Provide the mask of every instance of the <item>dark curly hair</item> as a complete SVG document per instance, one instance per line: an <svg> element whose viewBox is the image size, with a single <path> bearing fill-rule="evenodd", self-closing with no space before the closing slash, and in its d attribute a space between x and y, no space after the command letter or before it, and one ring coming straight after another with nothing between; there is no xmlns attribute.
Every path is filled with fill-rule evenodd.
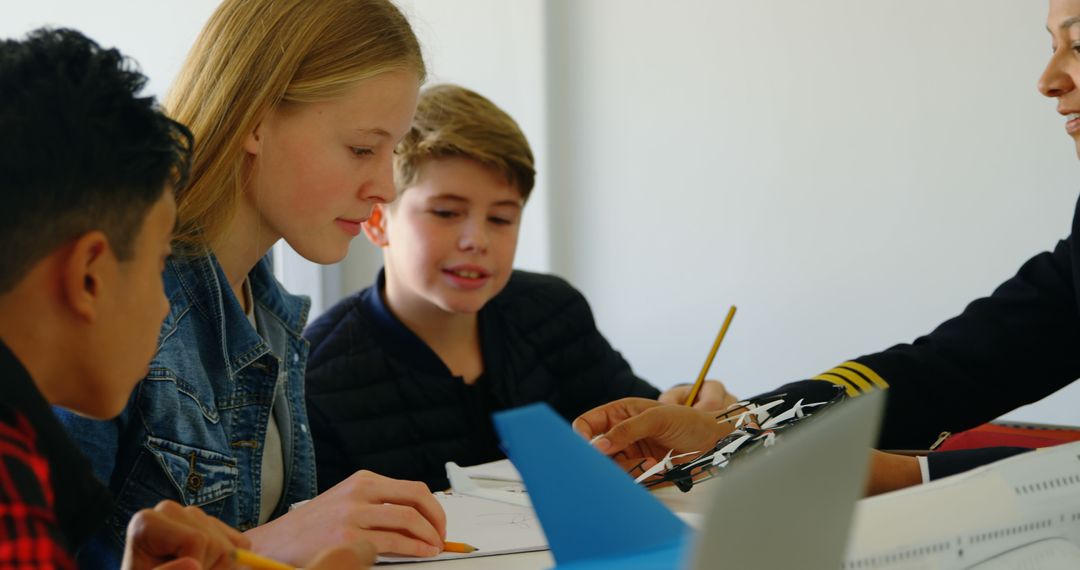
<svg viewBox="0 0 1080 570"><path fill-rule="evenodd" d="M61 245L91 230L103 231L120 261L133 256L135 239L151 206L160 199L169 184L181 185L187 171L193 138L187 128L163 115L152 97L137 96L147 81L134 63L115 49L104 49L81 33L68 29L39 29L28 34L24 40L0 40L0 292L9 291L36 262Z"/></svg>

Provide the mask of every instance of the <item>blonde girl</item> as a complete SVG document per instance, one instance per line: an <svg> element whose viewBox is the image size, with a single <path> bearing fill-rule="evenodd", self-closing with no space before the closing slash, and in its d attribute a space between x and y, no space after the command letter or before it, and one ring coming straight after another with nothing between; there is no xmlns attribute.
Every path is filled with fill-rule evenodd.
<svg viewBox="0 0 1080 570"><path fill-rule="evenodd" d="M409 129L425 69L418 43L405 17L386 0L225 0L207 23L188 56L165 104L172 117L190 126L196 140L189 183L177 192L178 228L174 251L164 276L171 309L162 327L156 356L121 417L106 424L63 413L61 418L118 499L107 532L81 554L81 565L114 567L123 542L123 529L133 513L167 499L198 507L247 533L255 551L299 566L309 563L314 553L331 546L369 541L380 551L425 556L441 551L446 518L424 485L359 472L316 498L315 462L302 389L308 345L300 335L307 317L308 299L288 294L274 278L266 254L281 238L311 262L332 263L342 259L375 205L393 200L392 150Z"/></svg>

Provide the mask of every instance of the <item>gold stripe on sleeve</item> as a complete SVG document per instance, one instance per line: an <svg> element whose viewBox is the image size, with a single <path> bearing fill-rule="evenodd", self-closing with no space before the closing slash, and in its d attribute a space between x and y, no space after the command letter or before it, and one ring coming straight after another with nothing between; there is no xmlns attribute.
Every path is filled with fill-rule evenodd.
<svg viewBox="0 0 1080 570"><path fill-rule="evenodd" d="M848 396L853 397L858 396L859 392L855 386L849 383L842 377L838 375L826 372L811 379L814 380L824 381L844 387Z"/></svg>
<svg viewBox="0 0 1080 570"><path fill-rule="evenodd" d="M848 361L841 365L843 367L849 368L859 373L870 381L876 386L881 389L886 389L890 386L883 378L870 368L860 363L853 361Z"/></svg>
<svg viewBox="0 0 1080 570"><path fill-rule="evenodd" d="M872 385L858 373L850 369L842 367L836 367L828 372L827 374L834 374L842 377L850 383L858 388L860 392L866 393L873 389Z"/></svg>

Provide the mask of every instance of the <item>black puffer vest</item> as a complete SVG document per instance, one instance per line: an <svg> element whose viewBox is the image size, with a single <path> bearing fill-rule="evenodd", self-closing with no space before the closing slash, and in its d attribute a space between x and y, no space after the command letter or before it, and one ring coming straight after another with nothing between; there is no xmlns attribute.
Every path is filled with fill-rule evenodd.
<svg viewBox="0 0 1080 570"><path fill-rule="evenodd" d="M444 462L472 465L502 458L491 420L491 412L536 402L547 402L568 421L599 404L627 396L655 398L659 391L638 376L597 330L589 305L580 292L558 277L515 270L506 288L478 313L485 372L472 386L452 375L437 355L390 313L379 296L382 281L342 301L311 324L304 335L312 342L307 373L307 395L311 427L315 441L319 488L323 491L361 468L394 478L424 481L435 491L447 488Z"/></svg>

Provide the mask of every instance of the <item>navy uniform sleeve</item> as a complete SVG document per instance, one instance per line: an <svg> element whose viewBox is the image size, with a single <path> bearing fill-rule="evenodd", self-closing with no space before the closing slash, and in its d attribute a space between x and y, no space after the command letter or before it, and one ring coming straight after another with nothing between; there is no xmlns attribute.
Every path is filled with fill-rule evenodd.
<svg viewBox="0 0 1080 570"><path fill-rule="evenodd" d="M814 378L845 386L852 397L875 388L887 388L889 395L880 440L882 448L928 448L942 432L960 432L991 420L1022 405L1036 401L1080 378L1080 321L1076 299L1072 236L1058 243L1054 251L1041 253L1024 264L1016 275L997 288L992 295L972 302L960 315L945 322L929 334L909 344L903 344L843 364Z"/></svg>
<svg viewBox="0 0 1080 570"><path fill-rule="evenodd" d="M984 448L944 451L932 453L927 456L927 464L930 481L939 479L966 471L987 464L1032 450L1027 448L1011 447L991 447Z"/></svg>

